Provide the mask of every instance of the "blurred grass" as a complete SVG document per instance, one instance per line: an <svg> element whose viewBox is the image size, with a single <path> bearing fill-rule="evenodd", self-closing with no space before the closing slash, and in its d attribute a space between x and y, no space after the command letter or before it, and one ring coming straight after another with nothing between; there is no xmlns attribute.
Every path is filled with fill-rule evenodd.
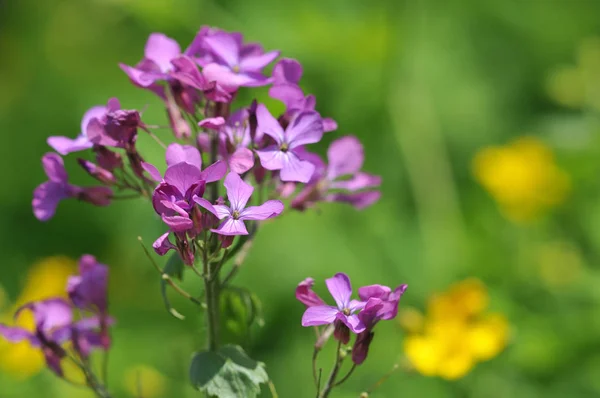
<svg viewBox="0 0 600 398"><path fill-rule="evenodd" d="M116 64L139 61L148 33L160 30L186 46L202 23L243 32L247 38L301 60L305 71L303 87L317 96L318 111L337 120L341 128L317 146L322 153L336 134L355 133L366 145L366 170L384 176L382 201L359 214L350 208L324 204L319 212L291 213L264 227L238 279L264 301L265 327L255 332L250 350L254 357L265 362L282 398L312 395L310 360L313 333L299 326L302 308L292 295L297 283L309 275L319 281L343 269L357 286L371 283L410 284L402 303L423 309L428 296L467 276L479 277L490 289L491 310L505 314L515 334L509 346L497 359L477 365L465 378L454 383L398 372L378 390L377 396L478 397L587 397L600 395L599 295L600 225L600 153L598 95L593 89L583 97L573 89L595 87L593 80L552 81L558 68L576 68L580 62L578 50L583 40L600 34L599 2L518 2L466 0L452 3L342 0L284 3L272 0L243 1L57 0L0 0L0 128L3 140L0 164L4 172L0 200L3 261L0 282L12 303L24 287L26 269L43 256L93 254L112 267L111 303L117 320L110 379L117 396L129 396L123 373L145 363L164 375L165 396L198 396L187 385L187 365L191 352L203 343L202 320L185 301L172 300L187 319L181 323L164 312L158 293L159 282L135 240L139 234L149 243L163 231L150 206L142 201L116 203L107 210L70 201L60 205L56 218L42 225L30 213L31 190L44 179L39 163L47 135L76 135L83 111L116 95L127 108L147 108L143 118L149 123L164 123L164 113L155 97L132 86ZM565 202L523 226L505 220L496 203L472 177L472 160L483 147L503 145L522 135L536 136L553 151L557 163L570 177L573 189ZM368 360L338 392L337 397L353 397L377 380L401 357L403 332L392 322L380 325ZM24 382L0 373L0 397L30 396L44 390L47 397L90 396L57 382L46 372ZM161 161L159 151L143 138L140 144L151 160ZM87 181L70 157L66 161L74 182ZM188 281L186 288L200 290Z"/></svg>

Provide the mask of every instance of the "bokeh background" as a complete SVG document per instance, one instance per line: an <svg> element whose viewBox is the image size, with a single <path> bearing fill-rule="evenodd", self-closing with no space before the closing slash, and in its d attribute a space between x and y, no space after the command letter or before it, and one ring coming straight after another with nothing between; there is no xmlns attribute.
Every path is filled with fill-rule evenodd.
<svg viewBox="0 0 600 398"><path fill-rule="evenodd" d="M372 396L386 397L600 397L600 117L600 3L593 1L411 1L305 0L300 2L172 0L0 0L0 118L2 187L0 191L0 292L0 312L5 320L18 302L50 292L72 265L68 260L89 252L111 266L111 307L116 318L109 384L117 397L133 396L138 375L146 397L193 397L201 395L187 385L187 368L191 353L203 345L202 316L188 303L173 297L172 302L187 318L179 322L163 309L157 276L135 240L138 234L151 243L164 229L146 201L120 201L106 209L72 201L62 202L54 219L44 224L33 218L30 203L33 188L45 179L40 164L48 135L77 135L83 111L116 95L126 108L144 109L144 121L163 125L166 118L159 102L151 94L133 87L118 67L119 62L133 64L141 58L145 41L150 32L164 32L186 47L202 23L242 32L251 40L299 60L304 66L303 88L317 97L318 111L339 121L339 131L326 136L316 149L322 153L337 134L353 133L365 143L367 171L383 176L382 201L360 213L343 205L324 205L303 214L292 212L265 226L236 281L256 292L264 307L264 327L254 330L246 346L253 357L264 362L282 398L314 396L310 362L314 333L299 326L303 308L293 297L296 284L309 275L317 280L317 291L326 294L322 280L341 270L349 274L355 285L409 283L398 321L379 324L369 359L333 396L356 397L396 364L401 366ZM431 334L420 323L435 311L435 295L468 278L477 278L480 295L463 295L461 308L473 306L494 314L499 323L487 324L488 361L473 360L471 331L442 326L435 342L445 349L431 349L432 344L411 345L410 352L432 375L409 369L404 340ZM54 379L25 348L13 349L0 341L0 397L90 397L88 393ZM73 182L89 183L72 156L66 160ZM156 146L142 137L140 145L151 161L161 158ZM258 96L276 110L282 107L258 89ZM201 287L189 279L184 286L192 291ZM332 360L325 350L322 364L326 369ZM453 315L452 299L442 312ZM455 372L438 370L453 365Z"/></svg>

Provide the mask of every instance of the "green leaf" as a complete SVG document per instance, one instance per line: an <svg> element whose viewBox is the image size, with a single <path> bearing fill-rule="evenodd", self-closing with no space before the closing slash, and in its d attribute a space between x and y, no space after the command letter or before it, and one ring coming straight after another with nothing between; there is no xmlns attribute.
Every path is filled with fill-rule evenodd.
<svg viewBox="0 0 600 398"><path fill-rule="evenodd" d="M215 352L205 351L194 354L190 368L190 379L193 386L210 396L222 398L257 397L260 392L260 384L268 382L268 377L263 363L250 359L240 346L227 345Z"/></svg>

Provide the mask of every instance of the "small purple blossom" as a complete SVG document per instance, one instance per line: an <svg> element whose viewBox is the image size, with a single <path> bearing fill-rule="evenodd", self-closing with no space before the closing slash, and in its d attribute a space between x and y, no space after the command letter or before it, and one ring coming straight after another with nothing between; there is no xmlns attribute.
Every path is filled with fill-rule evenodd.
<svg viewBox="0 0 600 398"><path fill-rule="evenodd" d="M82 309L102 313L106 313L108 305L107 296L109 270L107 266L98 262L94 256L90 255L83 255L79 261L79 275L69 277L67 284L67 292L71 300L76 307Z"/></svg>
<svg viewBox="0 0 600 398"><path fill-rule="evenodd" d="M230 236L237 235L246 235L249 234L243 221L250 220L265 220L277 216L283 211L284 207L283 203L277 200L270 200L258 206L245 207L253 192L254 188L242 180L238 174L232 172L227 175L224 182L230 206L222 205L212 205L202 198L195 198L197 203L215 215L218 219L222 221L218 228L210 230L218 234Z"/></svg>
<svg viewBox="0 0 600 398"><path fill-rule="evenodd" d="M231 33L220 31L203 38L204 45L209 51L211 62L204 65L203 72L207 79L216 82L230 92L235 92L240 87L251 87L262 86L270 83L270 79L261 74L263 69L279 56L279 51L264 52L263 47L255 43L243 44L243 36L239 33Z"/></svg>
<svg viewBox="0 0 600 398"><path fill-rule="evenodd" d="M311 162L301 159L301 149L304 145L317 142L322 138L323 132L322 122L318 113L313 111L299 113L284 130L276 119L272 116L264 105L260 104L257 108L256 113L258 125L257 133L268 135L274 139L275 143L257 151L262 165L266 170L280 170L280 177L282 181L295 181L305 183L309 182L315 170L315 166Z"/></svg>
<svg viewBox="0 0 600 398"><path fill-rule="evenodd" d="M346 136L333 141L327 152L328 162L326 167L318 156L310 154L300 155L314 164L316 170L311 181L298 195L292 202L292 207L302 210L313 205L318 201L339 202L347 202L359 210L369 206L378 200L381 192L373 190L381 184L381 178L361 171L364 160L364 153L362 145L355 136Z"/></svg>
<svg viewBox="0 0 600 398"><path fill-rule="evenodd" d="M49 180L41 184L34 190L32 204L34 215L41 221L46 221L53 217L59 202L64 199L71 198L76 198L93 204L99 206L104 206L109 205L113 194L112 190L107 187L88 187L82 188L68 183L68 175L64 167L63 159L58 154L52 153L48 153L42 157L42 164L45 172Z"/></svg>
<svg viewBox="0 0 600 398"><path fill-rule="evenodd" d="M343 273L337 273L331 278L325 280L326 284L329 291L336 302L336 306L322 305L314 305L307 308L302 318L302 326L316 326L334 323L336 321L340 321L354 333L360 333L365 330L366 326L355 312L362 310L366 303L356 300L351 299L352 293L352 289L349 277Z"/></svg>

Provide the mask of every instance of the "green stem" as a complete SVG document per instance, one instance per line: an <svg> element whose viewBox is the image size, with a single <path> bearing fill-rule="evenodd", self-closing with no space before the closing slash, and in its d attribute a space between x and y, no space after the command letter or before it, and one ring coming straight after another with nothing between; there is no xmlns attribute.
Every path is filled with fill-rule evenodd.
<svg viewBox="0 0 600 398"><path fill-rule="evenodd" d="M215 268L213 268L208 258L208 234L205 234L204 239L203 262L203 269L205 286L207 322L208 330L207 343L209 351L216 351L218 347L219 312L219 276Z"/></svg>
<svg viewBox="0 0 600 398"><path fill-rule="evenodd" d="M341 368L344 357L341 356L341 346L342 344L340 340L337 347L335 363L330 375L324 387L319 396L319 398L327 398L332 390L336 384L336 379Z"/></svg>

